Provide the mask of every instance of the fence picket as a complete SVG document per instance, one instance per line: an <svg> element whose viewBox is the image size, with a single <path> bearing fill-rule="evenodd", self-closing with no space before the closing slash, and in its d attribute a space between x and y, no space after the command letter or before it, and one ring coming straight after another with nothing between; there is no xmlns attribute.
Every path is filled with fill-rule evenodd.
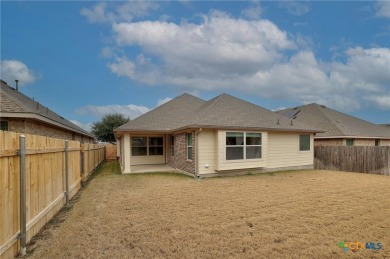
<svg viewBox="0 0 390 259"><path fill-rule="evenodd" d="M27 242L58 212L65 203L65 147L64 140L28 134L25 134L26 138L26 181L27 235ZM0 258L12 258L19 252L20 242L15 238L18 234L20 230L20 206L19 202L20 192L19 184L20 170L19 162L20 158L17 153L19 146L19 137L20 133L4 131L0 131L0 190L2 190L0 198ZM92 157L89 152L102 152L106 148L102 145L90 144L94 149L86 151L85 144L81 144L77 141L69 141L69 175L70 197L74 196L81 187L81 181L86 181L94 169L103 162L104 158L103 156L96 157L96 164L92 160L87 161L86 157ZM83 154L85 159L81 160L82 152L88 152L88 155ZM81 165L81 161L83 162L84 170Z"/></svg>
<svg viewBox="0 0 390 259"><path fill-rule="evenodd" d="M352 172L358 172L374 174L390 175L390 146L352 146L354 147L346 146L318 146L314 148L315 164L315 169L321 169L336 170Z"/></svg>

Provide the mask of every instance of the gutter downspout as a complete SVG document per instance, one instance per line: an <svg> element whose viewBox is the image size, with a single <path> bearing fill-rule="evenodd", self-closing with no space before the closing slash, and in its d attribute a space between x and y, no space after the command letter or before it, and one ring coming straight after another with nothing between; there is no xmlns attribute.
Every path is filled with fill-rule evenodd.
<svg viewBox="0 0 390 259"><path fill-rule="evenodd" d="M199 174L198 174L199 169L198 162L199 153L198 148L199 144L198 146L198 135L202 132L202 128L198 128L200 129L195 133L195 152L196 150L195 155L195 176L198 180L199 178Z"/></svg>

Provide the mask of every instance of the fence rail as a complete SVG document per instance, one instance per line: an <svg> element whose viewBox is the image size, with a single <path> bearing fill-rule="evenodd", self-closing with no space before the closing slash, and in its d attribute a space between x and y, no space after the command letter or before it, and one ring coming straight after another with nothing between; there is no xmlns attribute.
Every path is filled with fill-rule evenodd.
<svg viewBox="0 0 390 259"><path fill-rule="evenodd" d="M314 150L315 169L324 169L366 173L375 174L390 175L390 146L317 146Z"/></svg>
<svg viewBox="0 0 390 259"><path fill-rule="evenodd" d="M62 208L66 201L66 187L68 182L69 198L73 197L81 187L81 184L105 158L105 149L103 145L89 144L82 144L77 141L68 141L68 147L66 152L65 140L27 134L25 134L25 160L24 164L25 174L25 192L26 238L27 242ZM21 227L21 210L23 206L20 201L21 195L21 156L20 133L0 131L0 258L13 258L21 249L20 231Z"/></svg>

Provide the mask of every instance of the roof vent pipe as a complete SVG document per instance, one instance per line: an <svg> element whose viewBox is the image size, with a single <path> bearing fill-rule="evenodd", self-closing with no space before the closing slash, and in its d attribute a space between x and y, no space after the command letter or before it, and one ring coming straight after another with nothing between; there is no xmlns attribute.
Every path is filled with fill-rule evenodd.
<svg viewBox="0 0 390 259"><path fill-rule="evenodd" d="M291 124L293 127L293 120L291 120Z"/></svg>
<svg viewBox="0 0 390 259"><path fill-rule="evenodd" d="M37 102L37 106L36 109L39 110L39 102Z"/></svg>
<svg viewBox="0 0 390 259"><path fill-rule="evenodd" d="M20 81L16 79L15 81L16 85L16 89L18 92L18 81Z"/></svg>
<svg viewBox="0 0 390 259"><path fill-rule="evenodd" d="M277 125L280 125L279 118L277 121Z"/></svg>

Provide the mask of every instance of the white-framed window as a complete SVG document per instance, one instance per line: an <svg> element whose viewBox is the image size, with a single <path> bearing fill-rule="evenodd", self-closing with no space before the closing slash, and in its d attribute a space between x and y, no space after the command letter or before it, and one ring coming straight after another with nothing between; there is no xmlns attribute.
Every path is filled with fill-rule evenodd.
<svg viewBox="0 0 390 259"><path fill-rule="evenodd" d="M193 143L192 139L193 141L192 137L192 133L187 133L187 158L188 160L192 160L192 144L193 146L192 141Z"/></svg>
<svg viewBox="0 0 390 259"><path fill-rule="evenodd" d="M233 160L256 159L260 159L262 156L261 150L262 142L262 133L238 132L226 132L226 160Z"/></svg>
<svg viewBox="0 0 390 259"><path fill-rule="evenodd" d="M175 139L174 135L171 135L170 138L170 149L171 155L172 157L175 156L175 152L174 154L175 151L174 146L175 140L173 139Z"/></svg>
<svg viewBox="0 0 390 259"><path fill-rule="evenodd" d="M163 143L164 143L163 137L142 137L134 136L136 137L131 137L131 155L134 156L148 156L163 155L164 153L164 147Z"/></svg>
<svg viewBox="0 0 390 259"><path fill-rule="evenodd" d="M310 135L308 134L300 134L299 137L299 151L309 151L310 149L311 144L310 143Z"/></svg>

